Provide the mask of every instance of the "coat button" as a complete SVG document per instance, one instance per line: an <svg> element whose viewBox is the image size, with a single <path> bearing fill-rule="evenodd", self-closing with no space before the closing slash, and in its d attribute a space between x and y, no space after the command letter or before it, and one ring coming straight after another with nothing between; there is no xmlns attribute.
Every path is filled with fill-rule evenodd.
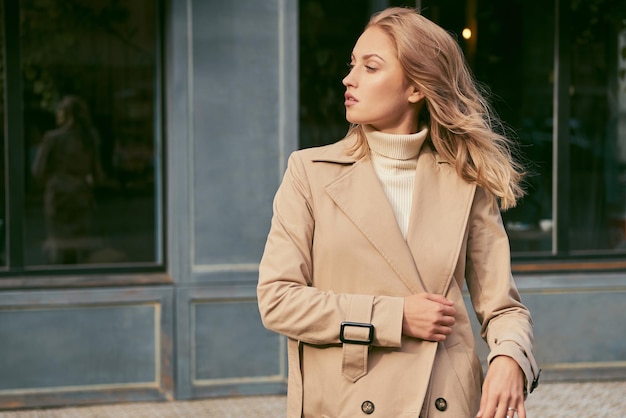
<svg viewBox="0 0 626 418"><path fill-rule="evenodd" d="M372 414L374 412L375 408L374 403L368 400L362 403L361 408L362 412L368 415Z"/></svg>
<svg viewBox="0 0 626 418"><path fill-rule="evenodd" d="M443 398L437 398L435 401L435 406L437 410L442 412L446 410L447 408L447 401Z"/></svg>

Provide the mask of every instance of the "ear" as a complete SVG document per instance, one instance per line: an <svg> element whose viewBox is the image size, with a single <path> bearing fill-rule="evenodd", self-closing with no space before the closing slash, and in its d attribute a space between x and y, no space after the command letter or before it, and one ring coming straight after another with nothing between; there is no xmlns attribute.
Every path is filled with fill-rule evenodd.
<svg viewBox="0 0 626 418"><path fill-rule="evenodd" d="M424 94L415 86L412 86L412 91L409 96L408 99L410 103L417 103L424 98Z"/></svg>

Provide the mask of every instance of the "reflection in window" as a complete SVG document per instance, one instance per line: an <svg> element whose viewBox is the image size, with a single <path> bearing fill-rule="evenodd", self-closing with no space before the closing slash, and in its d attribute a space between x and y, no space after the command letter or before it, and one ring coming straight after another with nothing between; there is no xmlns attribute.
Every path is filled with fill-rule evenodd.
<svg viewBox="0 0 626 418"><path fill-rule="evenodd" d="M571 251L597 252L603 250L624 251L626 247L626 67L626 9L623 2L615 1L610 2L570 0L572 26L570 43L571 53L571 72L569 132L570 136L570 220L569 234Z"/></svg>
<svg viewBox="0 0 626 418"><path fill-rule="evenodd" d="M122 2L111 0L29 0L20 2L20 34L23 95L25 162L24 261L27 266L70 264L151 263L159 260L158 239L159 221L157 214L159 179L156 122L156 8L153 0Z"/></svg>
<svg viewBox="0 0 626 418"><path fill-rule="evenodd" d="M5 119L4 102L4 86L5 82L4 53L5 49L4 30L3 26L5 21L3 4L0 4L0 267L6 266L6 215L5 182L6 174L4 149L5 151L5 134L4 123Z"/></svg>
<svg viewBox="0 0 626 418"><path fill-rule="evenodd" d="M514 253L533 252L550 252L552 248L552 191L553 104L554 6L553 1L533 2L514 0L506 3L492 0L485 3L481 1L477 12L478 38L476 56L472 59L478 79L487 84L493 94L492 102L501 118L514 130L514 136L519 142L519 153L528 169L529 174L526 179L527 194L516 207L502 214Z"/></svg>

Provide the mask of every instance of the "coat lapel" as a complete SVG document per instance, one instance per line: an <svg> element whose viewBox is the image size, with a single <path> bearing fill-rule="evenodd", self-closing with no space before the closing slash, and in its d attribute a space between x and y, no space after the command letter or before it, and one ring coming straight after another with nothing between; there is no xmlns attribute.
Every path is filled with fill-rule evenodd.
<svg viewBox="0 0 626 418"><path fill-rule="evenodd" d="M476 186L461 179L450 164L439 159L430 146L425 144L419 157L416 172L409 229L405 240L396 221L395 216L369 158L355 159L345 153L346 145L333 147L314 161L351 165L349 169L326 186L326 191L337 205L364 235L385 259L408 289L415 293L427 291L431 293L446 294L453 276L465 235L467 221L473 200Z"/></svg>
<svg viewBox="0 0 626 418"><path fill-rule="evenodd" d="M369 158L364 158L359 160L345 173L326 186L326 191L337 205L365 236L384 258L396 273L402 282L414 293L424 291L411 252L406 244L394 215L393 210L386 196Z"/></svg>
<svg viewBox="0 0 626 418"><path fill-rule="evenodd" d="M446 294L455 269L464 237L476 186L466 182L457 175L453 166L446 162L438 160L430 147L425 145L418 160L407 241L425 289L430 293Z"/></svg>

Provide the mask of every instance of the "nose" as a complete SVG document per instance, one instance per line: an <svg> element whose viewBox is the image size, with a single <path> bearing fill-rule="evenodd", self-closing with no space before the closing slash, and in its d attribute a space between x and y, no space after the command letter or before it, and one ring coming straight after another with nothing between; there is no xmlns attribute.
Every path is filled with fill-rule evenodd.
<svg viewBox="0 0 626 418"><path fill-rule="evenodd" d="M351 69L350 72L343 78L342 83L344 86L349 87L347 86L356 87L356 82L354 79L353 72Z"/></svg>

